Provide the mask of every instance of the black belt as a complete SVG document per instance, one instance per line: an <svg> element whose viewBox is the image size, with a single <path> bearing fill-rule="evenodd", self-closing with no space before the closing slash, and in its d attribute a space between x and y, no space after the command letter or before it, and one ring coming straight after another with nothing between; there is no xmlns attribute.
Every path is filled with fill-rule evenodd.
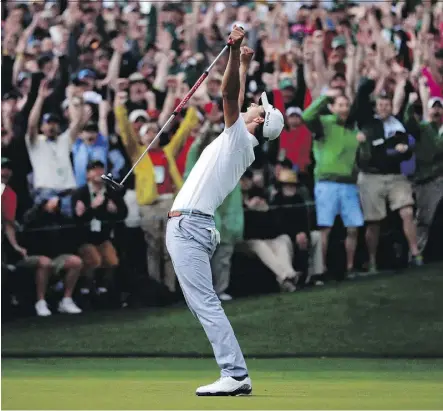
<svg viewBox="0 0 443 411"><path fill-rule="evenodd" d="M168 212L168 218L178 217L183 216L189 216L193 215L200 216L208 218L213 218L213 216L208 214L206 214L196 210L191 211L187 210L175 210L177 211L172 211Z"/></svg>

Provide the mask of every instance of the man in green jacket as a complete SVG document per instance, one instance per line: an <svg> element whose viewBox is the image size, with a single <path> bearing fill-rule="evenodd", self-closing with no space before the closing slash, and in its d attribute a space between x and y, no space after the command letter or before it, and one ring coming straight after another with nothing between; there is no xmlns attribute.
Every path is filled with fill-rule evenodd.
<svg viewBox="0 0 443 411"><path fill-rule="evenodd" d="M438 205L443 200L443 99L439 98L430 98L424 111L428 113L429 121L418 121L414 112L414 105L418 99L417 93L411 93L409 97L409 103L405 112L405 124L408 132L414 136L416 140L416 171L414 176L417 212L417 232L419 253L422 253L426 246L430 227L433 221Z"/></svg>
<svg viewBox="0 0 443 411"><path fill-rule="evenodd" d="M215 291L221 301L228 301L232 299L230 295L226 293L230 281L231 261L234 249L236 243L242 241L244 228L243 199L239 183L216 211L214 218L217 230L220 232L221 241L216 250L211 260L211 267L213 275L213 283ZM219 131L208 130L193 143L187 155L184 178L185 180L197 161L204 148L215 138L219 135Z"/></svg>
<svg viewBox="0 0 443 411"><path fill-rule="evenodd" d="M350 274L354 269L354 257L357 244L358 230L364 223L363 216L360 205L358 189L356 184L357 176L355 161L358 144L357 137L358 131L349 119L350 105L349 99L339 89L329 89L326 94L313 102L304 113L302 117L308 127L313 133L313 152L316 164L314 172L315 182L315 197L317 220L317 224L321 230L323 254L325 265L327 253L329 235L337 215L340 215L347 230L347 235L345 244L347 257L347 270ZM322 115L328 106L332 114L328 115Z"/></svg>

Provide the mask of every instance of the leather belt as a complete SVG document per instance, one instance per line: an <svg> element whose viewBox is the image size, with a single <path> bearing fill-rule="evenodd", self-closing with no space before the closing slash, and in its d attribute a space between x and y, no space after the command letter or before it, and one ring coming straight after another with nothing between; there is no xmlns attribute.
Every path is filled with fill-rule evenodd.
<svg viewBox="0 0 443 411"><path fill-rule="evenodd" d="M177 211L172 211L168 212L168 218L171 218L183 216L189 216L193 215L200 216L208 218L213 218L213 216L201 212L196 210L191 211L189 210L175 210Z"/></svg>

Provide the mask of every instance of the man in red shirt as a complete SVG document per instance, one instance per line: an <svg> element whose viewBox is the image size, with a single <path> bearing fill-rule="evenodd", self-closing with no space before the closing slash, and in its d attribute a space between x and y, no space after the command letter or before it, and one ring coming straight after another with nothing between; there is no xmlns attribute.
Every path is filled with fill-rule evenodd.
<svg viewBox="0 0 443 411"><path fill-rule="evenodd" d="M289 107L286 111L286 116L288 128L282 131L280 138L280 150L285 150L285 157L289 159L295 167L296 165L300 173L307 173L307 168L311 162L311 155L312 137L310 132L301 119L302 111L299 107Z"/></svg>
<svg viewBox="0 0 443 411"><path fill-rule="evenodd" d="M11 161L6 158L1 158L1 172L2 194L1 198L2 224L2 264L6 255L4 250L8 245L17 253L20 259L15 265L19 268L33 268L36 272L36 287L37 301L35 305L35 309L38 316L46 317L52 315L45 300L45 296L50 275L54 271L58 272L62 269L67 270L70 280L74 287L80 272L82 262L79 257L72 255L65 255L58 257L53 260L45 256L28 256L27 250L19 245L16 237L15 220L17 204L17 197L15 192L8 186L8 182L12 175ZM65 297L59 307L59 311L66 313L73 314L81 313L81 309L76 306L69 294L71 287L65 286ZM3 240L8 240L5 244Z"/></svg>

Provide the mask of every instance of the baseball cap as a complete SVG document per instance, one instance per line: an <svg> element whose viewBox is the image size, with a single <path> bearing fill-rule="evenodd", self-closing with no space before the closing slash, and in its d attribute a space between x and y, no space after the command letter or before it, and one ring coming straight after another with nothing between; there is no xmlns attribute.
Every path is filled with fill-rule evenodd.
<svg viewBox="0 0 443 411"><path fill-rule="evenodd" d="M99 130L99 128L97 122L90 120L84 125L83 129L84 131L93 132L98 132Z"/></svg>
<svg viewBox="0 0 443 411"><path fill-rule="evenodd" d="M138 72L134 72L136 73L133 73L128 77L129 83L133 83L144 82L146 81L145 77L140 73Z"/></svg>
<svg viewBox="0 0 443 411"><path fill-rule="evenodd" d="M158 126L157 128L156 124L151 122L152 123L147 123L142 126L139 133L141 137L142 136L145 136L148 132L149 130L153 129L156 131L158 131Z"/></svg>
<svg viewBox="0 0 443 411"><path fill-rule="evenodd" d="M92 160L88 162L87 167L86 166L87 171L97 168L105 168L105 166L103 162L99 160Z"/></svg>
<svg viewBox="0 0 443 411"><path fill-rule="evenodd" d="M10 159L5 157L2 157L1 160L1 168L4 168L12 170L12 163Z"/></svg>
<svg viewBox="0 0 443 411"><path fill-rule="evenodd" d="M271 105L268 100L267 96L264 91L261 96L262 105L265 111L265 118L263 128L263 135L266 139L273 140L279 137L281 132L284 127L284 118L282 113Z"/></svg>
<svg viewBox="0 0 443 411"><path fill-rule="evenodd" d="M336 36L332 41L331 46L334 50L335 49L339 47L346 47L346 40L344 37L340 36Z"/></svg>
<svg viewBox="0 0 443 411"><path fill-rule="evenodd" d="M45 113L42 118L42 123L60 123L60 119L56 114L52 113Z"/></svg>
<svg viewBox="0 0 443 411"><path fill-rule="evenodd" d="M442 108L443 106L443 98L437 97L432 97L434 98L430 98L428 102L428 107L429 109L434 107L436 105L434 104L439 104Z"/></svg>
<svg viewBox="0 0 443 411"><path fill-rule="evenodd" d="M286 112L286 116L288 117L292 115L297 115L301 117L303 113L303 111L298 107L289 107Z"/></svg>
<svg viewBox="0 0 443 411"><path fill-rule="evenodd" d="M77 78L80 80L82 80L86 78L90 78L95 79L96 77L96 75L92 70L88 69L83 69L78 73Z"/></svg>
<svg viewBox="0 0 443 411"><path fill-rule="evenodd" d="M129 121L132 123L136 121L136 120L140 118L144 118L147 121L149 121L149 117L145 110L139 109L132 111L129 116Z"/></svg>
<svg viewBox="0 0 443 411"><path fill-rule="evenodd" d="M295 88L295 87L291 79L286 77L286 78L281 79L278 84L278 88L282 90L284 89L291 88Z"/></svg>

